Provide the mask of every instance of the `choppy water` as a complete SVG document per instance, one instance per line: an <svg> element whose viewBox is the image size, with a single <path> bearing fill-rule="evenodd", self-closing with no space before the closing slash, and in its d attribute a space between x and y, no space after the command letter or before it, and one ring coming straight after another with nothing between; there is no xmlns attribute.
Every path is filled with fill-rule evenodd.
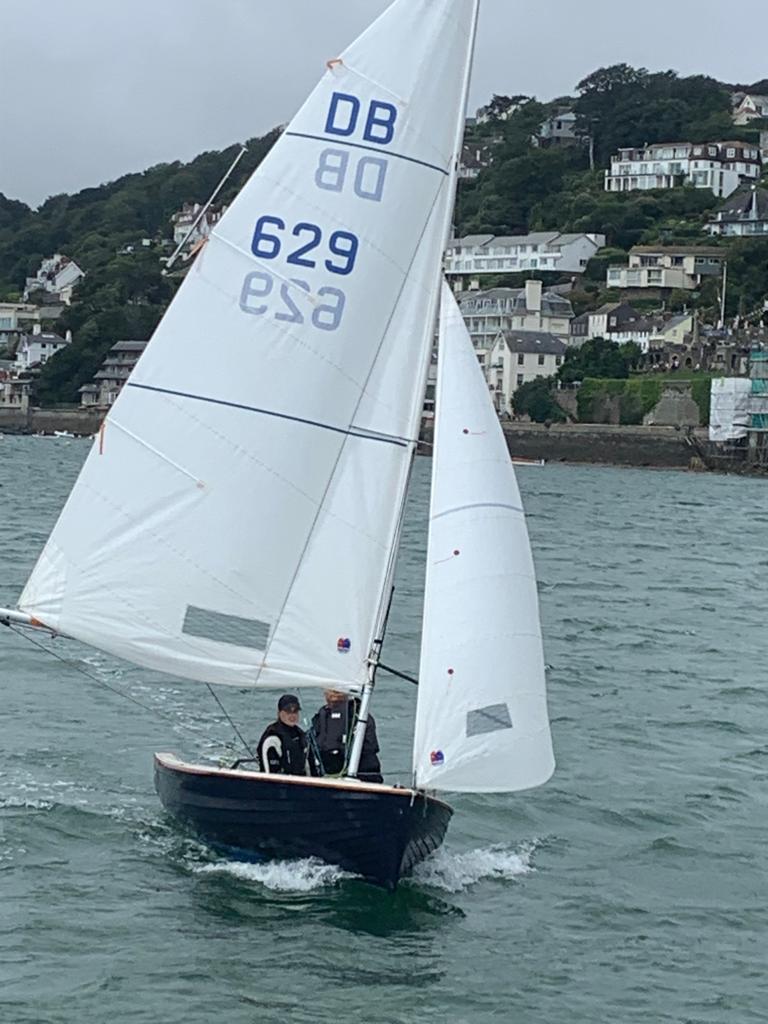
<svg viewBox="0 0 768 1024"><path fill-rule="evenodd" d="M445 848L393 897L316 862L244 865L222 860L176 830L162 815L152 789L151 753L160 748L213 759L232 743L231 733L204 688L165 682L72 644L56 643L59 662L7 631L0 632L0 1021L4 1024L179 1024L352 1021L361 1024L516 1021L522 1024L737 1023L768 1020L766 873L768 824L768 643L764 627L768 597L768 491L763 481L661 472L553 466L520 470L540 583L558 771L549 786L527 795L460 797ZM81 463L88 443L6 438L0 442L0 603L13 603ZM416 670L428 463L418 462L386 660ZM386 768L408 769L413 692L406 682L388 681L377 690L376 709ZM224 700L253 737L270 716L271 696L223 693ZM167 717L157 717L84 679L77 665Z"/></svg>

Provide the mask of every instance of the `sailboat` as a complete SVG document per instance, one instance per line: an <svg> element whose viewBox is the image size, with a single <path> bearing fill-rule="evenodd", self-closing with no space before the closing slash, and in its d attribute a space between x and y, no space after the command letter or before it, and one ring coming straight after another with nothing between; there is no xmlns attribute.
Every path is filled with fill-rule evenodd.
<svg viewBox="0 0 768 1024"><path fill-rule="evenodd" d="M83 469L15 609L0 609L0 620L68 636L147 668L187 680L246 689L332 688L360 697L359 713L343 778L291 776L189 763L169 752L155 755L155 783L162 805L206 842L244 855L316 856L390 889L442 843L453 810L438 793L513 791L541 785L554 770L535 576L519 489L489 393L455 301L442 279L441 263L452 214L479 0L396 0L371 27L328 67L320 83L214 229L104 422ZM386 625L408 482L416 447L438 304L441 308L436 420L423 630L411 786L361 782L357 773Z"/></svg>

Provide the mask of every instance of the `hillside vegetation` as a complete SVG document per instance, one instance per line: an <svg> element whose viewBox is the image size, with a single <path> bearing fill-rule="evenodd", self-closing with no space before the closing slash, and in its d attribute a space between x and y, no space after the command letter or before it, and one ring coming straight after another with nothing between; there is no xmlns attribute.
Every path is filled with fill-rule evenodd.
<svg viewBox="0 0 768 1024"><path fill-rule="evenodd" d="M719 201L708 192L687 188L656 192L609 194L603 191L603 170L615 149L660 141L735 139L757 143L759 125L736 130L731 123L731 88L704 76L680 77L671 71L656 74L622 65L597 70L577 85L578 96L546 104L526 98L508 119L501 117L513 100L494 96L489 123L472 129L473 140L493 146L494 162L474 181L460 185L455 219L457 232L520 233L530 230L590 231L606 234L609 250L593 261L573 295L576 312L595 306L607 296L604 286L606 263L620 261L632 244L708 242L702 228ZM75 341L42 368L37 396L42 403L78 402L78 388L89 380L116 339L148 339L179 281L161 276L160 248L143 249L138 243L143 236L157 243L171 236L170 217L186 202L205 202L239 149L235 145L223 151L205 153L187 164L166 164L70 195L51 196L37 211L0 195L0 299L18 299L27 276L34 274L42 259L59 251L75 259L87 275L78 287L72 304L54 326L61 333L71 328ZM760 306L768 290L768 239L730 243L728 312L750 313ZM563 106L575 108L584 145L545 149L532 145L541 121ZM248 152L219 199L230 201L279 136L276 131L248 143ZM712 281L693 300L705 311L717 305L717 283ZM692 298L673 295L672 306ZM768 81L750 87L758 92Z"/></svg>

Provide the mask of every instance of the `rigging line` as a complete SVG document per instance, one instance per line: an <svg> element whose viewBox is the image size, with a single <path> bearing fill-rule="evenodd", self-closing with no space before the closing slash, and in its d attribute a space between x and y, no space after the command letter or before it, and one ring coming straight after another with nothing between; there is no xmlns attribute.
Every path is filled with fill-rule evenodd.
<svg viewBox="0 0 768 1024"><path fill-rule="evenodd" d="M377 668L399 678L419 686L418 679L408 674L386 665L378 661Z"/></svg>
<svg viewBox="0 0 768 1024"><path fill-rule="evenodd" d="M255 759L254 753L249 745L244 738L211 685L212 684L206 684L209 691L244 747L248 752L251 757Z"/></svg>
<svg viewBox="0 0 768 1024"><path fill-rule="evenodd" d="M38 641L33 637L7 622L3 622L10 630L30 643L48 655L75 669L92 682L127 700L141 708L160 718L167 719L177 728L189 733L199 739L199 734L182 723L174 719L169 715L141 701L124 691L111 685L84 669L80 663L64 657Z"/></svg>

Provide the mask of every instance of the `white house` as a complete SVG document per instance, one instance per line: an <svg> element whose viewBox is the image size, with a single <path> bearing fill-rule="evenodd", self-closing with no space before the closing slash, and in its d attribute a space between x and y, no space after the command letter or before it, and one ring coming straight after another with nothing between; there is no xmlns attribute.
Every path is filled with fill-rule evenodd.
<svg viewBox="0 0 768 1024"><path fill-rule="evenodd" d="M630 250L628 266L609 266L607 273L607 287L622 289L671 289L694 290L700 286L704 277L720 274L726 254L724 250L704 247L690 247L636 246Z"/></svg>
<svg viewBox="0 0 768 1024"><path fill-rule="evenodd" d="M60 254L56 254L51 257L43 260L34 277L27 278L23 297L26 302L34 292L44 292L57 295L65 305L70 305L75 287L85 275L79 266L70 257Z"/></svg>
<svg viewBox="0 0 768 1024"><path fill-rule="evenodd" d="M36 366L43 365L54 355L69 344L72 339L71 332L67 331L67 336L63 338L57 334L49 332L38 331L35 333L23 335L18 345L14 365L17 371L24 371Z"/></svg>
<svg viewBox="0 0 768 1024"><path fill-rule="evenodd" d="M491 350L490 363L486 371L486 376L498 413L512 413L511 399L518 387L539 377L548 377L554 375L562 364L568 347L564 341L547 332L505 330L500 332L495 339Z"/></svg>
<svg viewBox="0 0 768 1024"><path fill-rule="evenodd" d="M631 148L620 149L618 154L611 157L610 167L605 172L604 189L611 192L657 189L670 189L687 184L697 188L707 189L717 196L727 197L744 182L760 179L762 160L759 148L737 141L726 141L697 145L685 142L654 144L641 149Z"/></svg>
<svg viewBox="0 0 768 1024"><path fill-rule="evenodd" d="M578 274L583 273L589 261L605 243L605 235L586 233L537 232L516 236L474 235L452 240L447 248L444 261L445 273L452 277L473 278L489 274L517 273L532 271L562 272Z"/></svg>
<svg viewBox="0 0 768 1024"><path fill-rule="evenodd" d="M171 216L171 220L174 226L173 234L174 244L179 245L186 237L188 232L201 212L203 205L199 203L185 203L181 209ZM189 238L187 243L190 248L202 240L208 237L215 226L227 210L227 205L223 206L211 206L202 217Z"/></svg>
<svg viewBox="0 0 768 1024"><path fill-rule="evenodd" d="M758 118L768 118L768 96L753 94L745 94L734 110L732 116L735 125L742 126Z"/></svg>
<svg viewBox="0 0 768 1024"><path fill-rule="evenodd" d="M768 189L753 185L748 188L734 193L717 212L706 228L712 236L768 236Z"/></svg>
<svg viewBox="0 0 768 1024"><path fill-rule="evenodd" d="M491 348L499 332L507 330L519 330L548 332L567 341L570 333L570 322L573 317L573 309L569 300L553 292L543 290L541 281L529 280L523 289L498 288L482 292L467 293L460 298L459 306L482 365L487 368Z"/></svg>

